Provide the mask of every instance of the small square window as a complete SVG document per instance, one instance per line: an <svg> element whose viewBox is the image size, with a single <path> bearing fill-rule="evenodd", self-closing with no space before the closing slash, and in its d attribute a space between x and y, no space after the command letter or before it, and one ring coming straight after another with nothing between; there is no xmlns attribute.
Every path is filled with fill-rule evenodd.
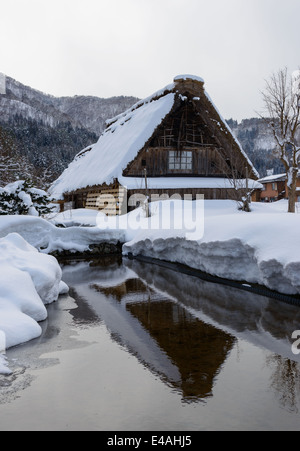
<svg viewBox="0 0 300 451"><path fill-rule="evenodd" d="M190 151L169 151L169 170L172 171L191 171L192 169L192 152Z"/></svg>

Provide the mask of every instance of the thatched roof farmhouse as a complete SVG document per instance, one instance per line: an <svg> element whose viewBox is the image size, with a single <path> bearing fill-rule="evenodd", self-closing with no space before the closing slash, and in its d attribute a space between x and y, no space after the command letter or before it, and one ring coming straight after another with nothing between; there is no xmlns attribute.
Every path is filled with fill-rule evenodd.
<svg viewBox="0 0 300 451"><path fill-rule="evenodd" d="M202 194L209 199L223 199L230 198L230 191L234 189L232 182L233 178L243 180L247 179L248 186L254 189L257 185L258 174L240 145L204 89L204 82L201 78L189 75L183 75L175 78L173 83L134 105L128 110L107 122L107 127L96 143L80 152L51 188L51 194L62 203L71 202L74 208L104 208L98 200L100 195L114 196L118 205L122 202L120 187L126 189L129 197L134 193L161 194L173 195L175 192L181 195L188 194L195 198L197 194Z"/></svg>

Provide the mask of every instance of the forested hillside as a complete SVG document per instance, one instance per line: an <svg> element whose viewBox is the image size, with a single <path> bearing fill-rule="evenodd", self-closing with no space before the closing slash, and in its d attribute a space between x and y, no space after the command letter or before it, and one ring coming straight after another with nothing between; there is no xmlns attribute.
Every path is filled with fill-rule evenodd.
<svg viewBox="0 0 300 451"><path fill-rule="evenodd" d="M284 168L278 159L274 157L275 143L271 131L264 120L260 118L253 118L249 119L244 119L239 123L236 121L231 119L226 121L230 127L259 173L261 177L267 176L267 170L274 170L274 174L280 173L284 172Z"/></svg>

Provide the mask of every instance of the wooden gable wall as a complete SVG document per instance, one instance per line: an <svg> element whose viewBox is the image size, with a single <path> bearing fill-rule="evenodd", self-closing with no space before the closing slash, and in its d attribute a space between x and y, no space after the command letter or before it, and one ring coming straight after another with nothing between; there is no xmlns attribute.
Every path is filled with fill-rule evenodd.
<svg viewBox="0 0 300 451"><path fill-rule="evenodd" d="M123 176L134 177L143 177L145 168L149 177L175 176L173 177L183 176L224 177L228 177L228 168L232 163L225 150L217 141L214 135L207 125L202 120L200 115L194 108L192 102L181 102L179 107L169 115L162 123L152 138L123 172Z"/></svg>

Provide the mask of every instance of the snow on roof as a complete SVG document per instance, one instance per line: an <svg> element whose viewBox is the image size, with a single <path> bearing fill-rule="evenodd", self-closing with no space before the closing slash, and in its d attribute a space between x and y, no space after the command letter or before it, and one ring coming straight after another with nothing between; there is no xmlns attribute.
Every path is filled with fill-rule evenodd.
<svg viewBox="0 0 300 451"><path fill-rule="evenodd" d="M78 160L84 156L85 156L87 152L91 151L92 149L95 145L94 143L93 145L91 145L82 150L75 156L75 160L77 161Z"/></svg>
<svg viewBox="0 0 300 451"><path fill-rule="evenodd" d="M264 183L272 182L277 181L284 181L286 177L286 174L275 174L277 175L273 175L265 177L260 179L259 182L263 184Z"/></svg>
<svg viewBox="0 0 300 451"><path fill-rule="evenodd" d="M161 97L166 94L170 93L174 90L175 84L176 83L172 83L157 91L150 96L142 100L140 100L127 110L124 112L114 117L109 119L105 122L108 127L117 121L128 116L131 113L137 109Z"/></svg>
<svg viewBox="0 0 300 451"><path fill-rule="evenodd" d="M284 173L280 173L282 174L278 174L265 177L260 179L259 182L262 183L266 183L278 181L285 181L286 179L286 174ZM300 171L298 171L297 177L300 178Z"/></svg>
<svg viewBox="0 0 300 451"><path fill-rule="evenodd" d="M116 120L100 137L98 142L88 151L81 155L81 153L75 159L51 187L49 192L57 199L61 199L64 193L70 192L90 186L112 183L114 178L119 178L129 162L135 158L138 152L151 137L154 131L160 124L162 120L171 110L174 104L175 93L170 93L157 99L144 101L143 108L134 108L127 111L126 114L119 115Z"/></svg>
<svg viewBox="0 0 300 451"><path fill-rule="evenodd" d="M201 83L204 83L204 79L198 76L187 74L183 75L179 75L174 78L174 82L176 82L182 80L190 80L197 81Z"/></svg>
<svg viewBox="0 0 300 451"><path fill-rule="evenodd" d="M227 178L207 177L152 177L147 179L147 189L185 189L187 188L210 189L216 188L221 189L228 189L233 188L233 181ZM143 178L133 177L120 177L119 181L125 188L133 190L136 189L145 189L145 181ZM263 187L261 184L254 180L248 178L248 185L249 189L262 189ZM237 186L246 187L247 183L245 179L236 180Z"/></svg>

